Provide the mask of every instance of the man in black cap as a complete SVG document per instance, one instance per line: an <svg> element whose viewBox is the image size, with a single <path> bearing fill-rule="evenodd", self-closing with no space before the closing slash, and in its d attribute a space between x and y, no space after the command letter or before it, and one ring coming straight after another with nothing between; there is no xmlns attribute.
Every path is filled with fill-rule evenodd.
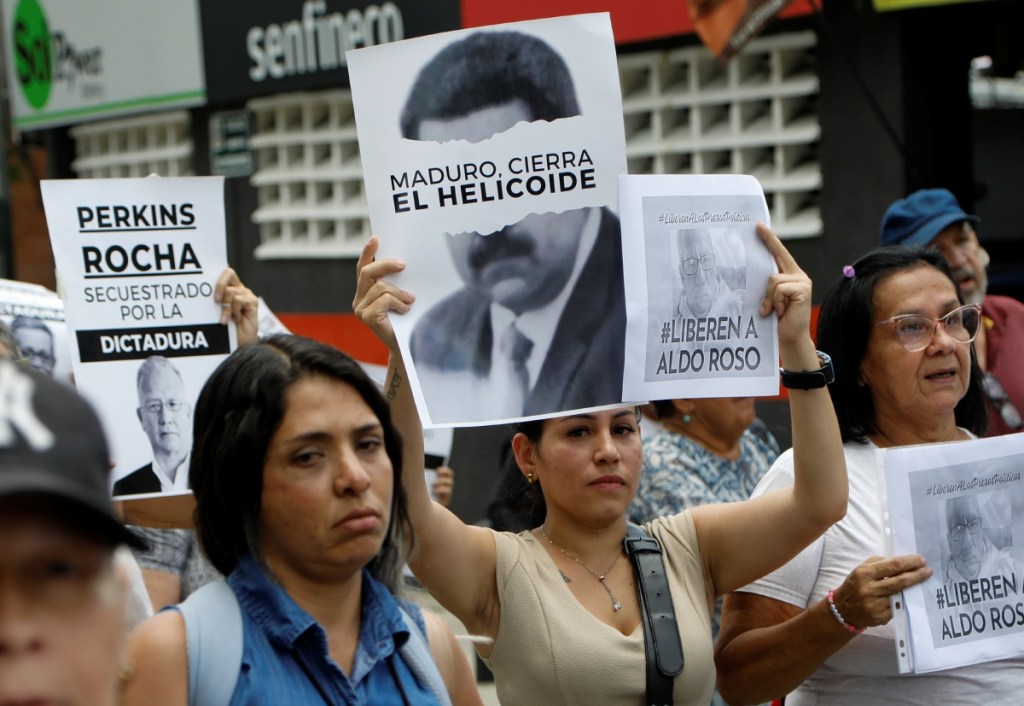
<svg viewBox="0 0 1024 706"><path fill-rule="evenodd" d="M119 660L126 627L126 583L115 567L114 556L118 544L141 544L114 516L109 493L109 454L99 419L89 405L70 387L5 360L0 360L0 704L66 704L70 706L113 706L117 703Z"/></svg>
<svg viewBox="0 0 1024 706"><path fill-rule="evenodd" d="M964 211L953 194L945 189L927 189L917 191L893 203L885 213L881 226L882 245L926 246L936 249L944 256L967 303L977 303L983 305L983 324L974 343L980 365L985 374L983 381L989 411L987 437L1022 431L1024 427L1021 411L1024 407L1024 369L1015 358L1024 347L1024 305L1013 298L986 294L988 254L980 245L973 227L981 219Z"/></svg>

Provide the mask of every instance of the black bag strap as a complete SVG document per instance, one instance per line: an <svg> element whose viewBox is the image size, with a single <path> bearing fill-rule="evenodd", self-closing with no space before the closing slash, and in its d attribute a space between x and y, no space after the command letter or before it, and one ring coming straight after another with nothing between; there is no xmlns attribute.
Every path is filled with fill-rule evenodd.
<svg viewBox="0 0 1024 706"><path fill-rule="evenodd" d="M637 581L637 594L642 618L646 661L646 706L672 706L674 677L682 672L684 665L683 648L670 592L660 543L637 525L628 523L624 546L633 566Z"/></svg>

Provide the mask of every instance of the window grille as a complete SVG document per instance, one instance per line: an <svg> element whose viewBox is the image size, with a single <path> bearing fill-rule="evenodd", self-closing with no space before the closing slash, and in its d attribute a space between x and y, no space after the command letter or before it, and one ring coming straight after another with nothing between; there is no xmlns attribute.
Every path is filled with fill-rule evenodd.
<svg viewBox="0 0 1024 706"><path fill-rule="evenodd" d="M190 117L188 111L173 111L77 125L69 131L76 144L76 158L70 166L79 178L141 177L153 174L164 176L193 176L193 145Z"/></svg>
<svg viewBox="0 0 1024 706"><path fill-rule="evenodd" d="M784 238L821 236L820 194L822 181L819 153L820 126L817 114L819 88L815 34L809 31L761 37L753 40L723 68L703 46L619 55L629 173L753 174L761 182L771 214L773 230Z"/></svg>
<svg viewBox="0 0 1024 706"><path fill-rule="evenodd" d="M251 143L256 155L256 171L250 179L258 194L258 206L252 217L260 230L260 242L255 256L265 258L321 257L354 257L358 255L370 231L351 95L347 89L311 93L295 93L251 100L247 105L254 115L254 132Z"/></svg>

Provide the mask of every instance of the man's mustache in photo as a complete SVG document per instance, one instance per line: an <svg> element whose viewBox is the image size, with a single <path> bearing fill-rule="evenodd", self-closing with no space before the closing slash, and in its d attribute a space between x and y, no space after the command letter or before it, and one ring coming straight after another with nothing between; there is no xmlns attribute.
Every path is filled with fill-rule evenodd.
<svg viewBox="0 0 1024 706"><path fill-rule="evenodd" d="M533 239L521 233L514 224L487 235L473 233L469 237L473 238L470 249L469 262L472 267L479 268L500 259L533 255L535 248Z"/></svg>

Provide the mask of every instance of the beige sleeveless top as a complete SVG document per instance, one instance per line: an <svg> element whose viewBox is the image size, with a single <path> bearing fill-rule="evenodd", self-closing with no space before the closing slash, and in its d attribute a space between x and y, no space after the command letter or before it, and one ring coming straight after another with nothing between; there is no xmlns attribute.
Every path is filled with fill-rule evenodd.
<svg viewBox="0 0 1024 706"><path fill-rule="evenodd" d="M645 661L642 624L628 637L597 619L576 600L544 547L528 531L517 535L504 532L494 534L497 551L497 584L501 610L500 624L492 654L486 662L494 674L499 700L506 706L576 705L583 706L643 704L645 691ZM675 706L710 704L715 683L709 608L698 544L689 512L653 521L644 528L662 542L670 587L684 651L685 667L674 683Z"/></svg>

